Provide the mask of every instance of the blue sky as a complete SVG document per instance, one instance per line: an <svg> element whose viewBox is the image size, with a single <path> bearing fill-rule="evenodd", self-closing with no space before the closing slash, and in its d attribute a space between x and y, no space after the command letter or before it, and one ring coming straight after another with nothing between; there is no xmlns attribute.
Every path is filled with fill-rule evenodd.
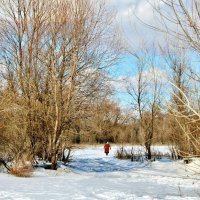
<svg viewBox="0 0 200 200"><path fill-rule="evenodd" d="M133 51L137 51L141 43L148 41L148 43L153 42L155 38L161 38L158 33L144 26L135 16L139 17L140 19L146 23L151 23L151 25L153 20L154 22L153 10L146 0L108 0L111 7L117 10L116 25L119 32L125 45ZM115 85L116 91L114 97L115 100L119 102L121 106L126 107L131 107L131 98L127 93L123 83L122 79L126 79L125 76L130 78L135 76L137 72L136 71L135 63L133 57L128 55L124 55L124 57L118 64L111 68L110 73L114 80L113 84Z"/></svg>
<svg viewBox="0 0 200 200"><path fill-rule="evenodd" d="M124 42L133 52L137 52L141 45L141 44L145 43L149 44L154 43L160 43L161 45L165 45L167 40L161 32L157 32L148 28L142 23L137 19L138 17L142 21L153 26L160 27L160 23L156 20L160 17L154 13L152 7L147 0L107 0L111 6L113 6L118 12L116 20L116 24ZM120 63L111 68L110 72L113 78L116 82L113 83L116 84L116 90L114 98L117 101L121 103L119 104L125 107L130 107L131 99L129 95L126 92L122 82L119 81L125 77L131 78L130 79L135 77L137 73L136 71L135 62L132 57L127 55L122 59ZM198 56L194 56L194 53L191 53L192 64L193 64L197 71L200 71ZM161 61L161 65L157 67L164 75L166 67L163 61ZM150 0L149 2L157 4L158 0ZM163 4L161 4L162 8L166 9ZM174 27L170 25L171 29Z"/></svg>
<svg viewBox="0 0 200 200"><path fill-rule="evenodd" d="M119 102L121 106L126 107L130 107L131 99L130 97L125 90L123 83L123 81L121 81L122 78L127 77L134 76L134 68L135 64L133 60L134 59L129 56L125 56L119 63L112 67L109 71L112 78L114 87L116 90L114 93L114 100Z"/></svg>

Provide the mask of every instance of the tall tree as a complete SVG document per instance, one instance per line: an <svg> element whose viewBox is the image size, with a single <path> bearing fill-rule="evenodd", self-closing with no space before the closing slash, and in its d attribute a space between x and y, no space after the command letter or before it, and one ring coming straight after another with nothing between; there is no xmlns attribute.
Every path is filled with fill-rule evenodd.
<svg viewBox="0 0 200 200"><path fill-rule="evenodd" d="M155 134L155 129L156 119L159 113L160 109L160 101L161 87L162 83L159 79L158 68L156 68L157 62L155 56L150 54L153 52L143 51L141 54L136 54L136 61L137 65L136 76L135 80L129 84L128 88L128 92L132 98L132 103L138 115L140 126L140 133L143 137L143 143L146 149L148 159L151 159L151 148Z"/></svg>
<svg viewBox="0 0 200 200"><path fill-rule="evenodd" d="M1 0L1 29L0 33L1 37L0 45L1 49L1 59L6 69L5 76L7 84L11 85L17 97L12 101L20 107L21 123L25 126L15 125L23 129L24 135L28 138L33 158L36 153L36 147L39 154L41 146L47 146L41 151L45 152L46 156L52 164L51 168L56 169L59 150L61 145L61 140L71 127L77 107L77 100L80 89L88 81L90 77L83 78L83 72L91 69L95 70L108 67L114 63L118 55L117 39L114 35L112 23L114 18L107 9L105 2L99 1L96 5L94 1L76 0L49 0L13 0L9 1ZM11 124L16 123L13 118Z"/></svg>

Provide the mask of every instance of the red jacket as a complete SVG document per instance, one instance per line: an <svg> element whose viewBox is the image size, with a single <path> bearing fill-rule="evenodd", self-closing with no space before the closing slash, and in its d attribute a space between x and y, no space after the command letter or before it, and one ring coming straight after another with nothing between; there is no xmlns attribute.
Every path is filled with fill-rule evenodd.
<svg viewBox="0 0 200 200"><path fill-rule="evenodd" d="M110 144L106 144L104 145L105 153L109 153L110 148L111 150Z"/></svg>

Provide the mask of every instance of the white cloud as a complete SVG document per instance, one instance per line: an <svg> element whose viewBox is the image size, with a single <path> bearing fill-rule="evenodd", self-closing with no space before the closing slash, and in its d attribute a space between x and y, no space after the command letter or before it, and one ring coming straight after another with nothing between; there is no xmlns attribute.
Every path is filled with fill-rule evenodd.
<svg viewBox="0 0 200 200"><path fill-rule="evenodd" d="M108 0L110 5L112 5L118 12L117 16L117 20L119 31L120 31L122 36L129 45L132 44L133 47L136 48L141 45L142 42L163 42L163 35L159 32L157 32L151 29L146 25L144 24L147 24L151 26L160 27L160 17L158 13L154 12L154 7L153 9L152 5L156 5L156 6L160 5L161 7L165 5L158 0Z"/></svg>
<svg viewBox="0 0 200 200"><path fill-rule="evenodd" d="M125 76L120 76L116 79L111 81L110 84L114 87L116 91L124 93L127 93L127 89L130 85L134 87L137 87L138 81L138 74L133 73L133 75ZM166 83L168 80L168 78L165 71L158 68L153 69L149 69L143 72L143 80L149 84L150 87L154 82L154 78L155 76L159 84Z"/></svg>
<svg viewBox="0 0 200 200"><path fill-rule="evenodd" d="M144 21L151 21L153 17L153 10L152 6L148 3L144 1L142 1L137 7L136 6L134 11L133 9L133 11L137 17Z"/></svg>

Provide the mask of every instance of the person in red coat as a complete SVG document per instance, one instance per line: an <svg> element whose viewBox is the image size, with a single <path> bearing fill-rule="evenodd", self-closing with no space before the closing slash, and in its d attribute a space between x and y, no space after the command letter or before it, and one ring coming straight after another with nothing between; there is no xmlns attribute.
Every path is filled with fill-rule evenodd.
<svg viewBox="0 0 200 200"><path fill-rule="evenodd" d="M106 156L109 154L109 151L111 148L110 144L107 142L104 146L104 148Z"/></svg>

